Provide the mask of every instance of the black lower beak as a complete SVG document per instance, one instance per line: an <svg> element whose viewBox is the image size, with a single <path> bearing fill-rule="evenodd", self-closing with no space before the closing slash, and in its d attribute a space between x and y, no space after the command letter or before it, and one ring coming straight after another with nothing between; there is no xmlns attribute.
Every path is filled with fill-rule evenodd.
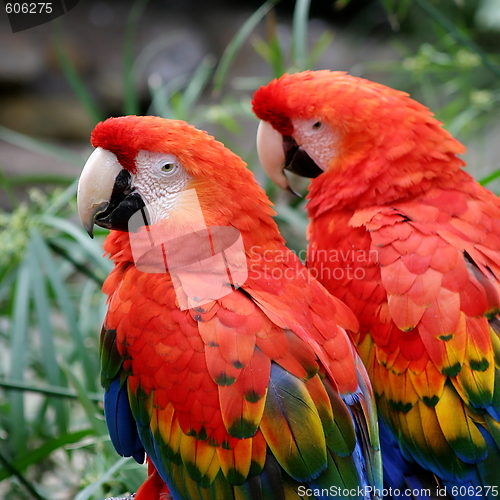
<svg viewBox="0 0 500 500"><path fill-rule="evenodd" d="M309 178L316 178L323 172L303 149L300 148L294 138L290 136L283 136L283 144L285 155L285 169L299 176Z"/></svg>
<svg viewBox="0 0 500 500"><path fill-rule="evenodd" d="M143 211L143 219L146 226L148 219L146 212L145 204L140 194L131 187L131 175L127 170L122 169L116 178L109 204L105 211L97 214L94 223L103 228L128 232L130 218L139 211Z"/></svg>

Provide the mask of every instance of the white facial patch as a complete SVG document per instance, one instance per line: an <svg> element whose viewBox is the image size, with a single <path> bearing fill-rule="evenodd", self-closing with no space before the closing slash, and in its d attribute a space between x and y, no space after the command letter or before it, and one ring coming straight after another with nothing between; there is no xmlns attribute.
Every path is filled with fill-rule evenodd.
<svg viewBox="0 0 500 500"><path fill-rule="evenodd" d="M187 188L192 178L181 165L177 157L171 154L144 151L140 151L135 159L137 170L133 180L133 185L141 196L148 207L150 218L150 223L153 224L163 219L169 218L172 210L177 206L182 194Z"/></svg>
<svg viewBox="0 0 500 500"><path fill-rule="evenodd" d="M247 262L242 236L236 228L223 226L207 226L196 190L189 187L192 178L174 155L144 151L140 151L135 160L137 171L132 180L132 184L144 201L145 209L137 211L129 220L130 245L135 265L138 270L145 273L169 273L175 290L178 305L181 310L198 307L230 294L245 282L248 276Z"/></svg>
<svg viewBox="0 0 500 500"><path fill-rule="evenodd" d="M322 170L326 171L336 156L339 139L339 134L334 131L327 123L318 118L312 119L298 119L292 121L294 132L293 136L297 143Z"/></svg>

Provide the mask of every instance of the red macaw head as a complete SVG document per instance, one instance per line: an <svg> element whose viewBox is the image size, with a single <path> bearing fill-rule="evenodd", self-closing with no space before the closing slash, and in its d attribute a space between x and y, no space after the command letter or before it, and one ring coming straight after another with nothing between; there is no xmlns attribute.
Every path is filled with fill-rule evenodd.
<svg viewBox="0 0 500 500"><path fill-rule="evenodd" d="M315 178L327 171L332 175L343 176L348 183L362 168L365 181L379 173L378 169L387 167L386 160L391 161L412 152L425 155L429 151L441 153L462 153L465 149L445 131L427 108L412 99L405 93L374 82L352 76L345 73L323 70L284 75L257 90L252 101L254 112L261 121L257 132L257 146L261 163L272 180L282 188L288 188L288 181L283 171L285 169L305 177ZM372 160L360 167L359 160L367 158Z"/></svg>
<svg viewBox="0 0 500 500"><path fill-rule="evenodd" d="M196 208L190 205L192 199L182 194L193 188L207 223L215 225L237 225L245 217L249 225L248 211L263 211L270 215L269 202L242 160L208 134L182 121L171 120L150 116L126 116L105 120L96 126L91 137L92 145L96 148L89 158L81 174L78 190L78 203L79 215L86 230L91 234L94 223L104 228L127 231L130 217L145 207L154 207L153 213L149 213L151 223L172 217L185 218Z"/></svg>

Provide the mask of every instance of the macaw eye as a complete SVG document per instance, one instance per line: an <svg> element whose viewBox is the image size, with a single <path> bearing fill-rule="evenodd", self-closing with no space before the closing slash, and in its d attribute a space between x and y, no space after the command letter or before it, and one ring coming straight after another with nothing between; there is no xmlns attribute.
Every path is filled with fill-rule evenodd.
<svg viewBox="0 0 500 500"><path fill-rule="evenodd" d="M162 165L161 170L166 173L172 173L176 168L176 164L174 163L164 163L166 164Z"/></svg>
<svg viewBox="0 0 500 500"><path fill-rule="evenodd" d="M322 123L319 121L315 122L312 126L312 127L314 130L318 130L322 127Z"/></svg>

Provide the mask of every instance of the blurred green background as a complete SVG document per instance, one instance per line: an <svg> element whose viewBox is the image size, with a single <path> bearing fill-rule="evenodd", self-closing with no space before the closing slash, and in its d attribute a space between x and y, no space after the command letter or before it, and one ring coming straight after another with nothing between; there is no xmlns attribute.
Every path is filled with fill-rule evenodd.
<svg viewBox="0 0 500 500"><path fill-rule="evenodd" d="M98 338L106 301L99 289L111 265L102 255L103 230L97 229L95 240L90 240L77 221L75 198L77 177L91 149L88 139L94 124L105 117L126 114L151 114L186 120L210 132L245 159L275 204L279 225L290 246L297 252L305 248L305 201L275 189L261 172L254 145L257 122L251 113L250 100L254 89L285 72L316 69L342 70L404 90L431 108L448 129L469 148L465 157L471 174L499 193L500 121L500 0L306 0L271 2L184 1L83 1L63 18L13 35L4 12L0 17L0 497L5 499L98 500L135 491L146 475L145 468L116 455L108 437L103 417L99 379Z"/></svg>

